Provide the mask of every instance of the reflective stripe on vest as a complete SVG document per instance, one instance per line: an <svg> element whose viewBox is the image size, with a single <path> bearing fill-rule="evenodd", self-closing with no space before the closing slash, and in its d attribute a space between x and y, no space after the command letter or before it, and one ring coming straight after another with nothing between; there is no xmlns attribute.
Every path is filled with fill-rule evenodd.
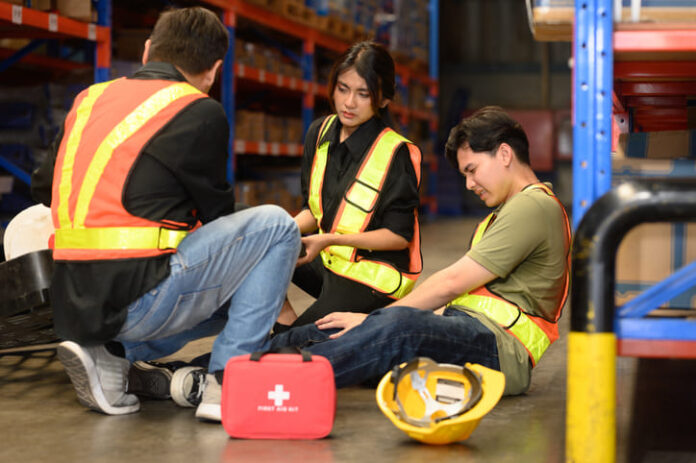
<svg viewBox="0 0 696 463"><path fill-rule="evenodd" d="M527 351L533 364L537 363L545 351L558 337L558 330L556 322L560 316L560 310L565 303L568 290L569 266L567 266L564 278L564 291L563 296L557 309L558 315L555 321L551 322L539 317L526 314L521 308L490 292L485 286L462 295L451 301L450 305L457 305L482 313L500 325L522 343ZM495 215L491 213L477 226L472 241L472 246L480 241ZM570 244L570 226L565 210L550 189L541 183L533 187L542 190L558 201L564 216L567 241Z"/></svg>
<svg viewBox="0 0 696 463"><path fill-rule="evenodd" d="M165 224L135 216L126 211L121 202L127 176L143 148L159 130L191 102L206 95L189 84L182 82L117 79L90 87L78 97L65 122L65 132L58 154L54 173L53 218L56 226L54 250L54 258L60 260L90 260L152 256L173 252L189 230L163 228ZM172 224L184 228L191 228L184 224ZM135 98L122 98L128 94Z"/></svg>
<svg viewBox="0 0 696 463"><path fill-rule="evenodd" d="M372 145L361 166L355 179L346 192L338 209L330 233L351 234L364 232L369 224L394 155L401 144L407 143L418 181L420 183L420 151L406 139L389 128L383 130ZM375 289L393 298L401 298L411 291L422 269L420 253L420 239L417 215L414 215L414 237L409 245L410 259L409 272L401 272L390 264L358 257L356 248L349 246L331 246L321 251L320 255L326 268L337 274ZM325 233L321 228L323 213L321 194L328 156L329 142L319 143L337 117L333 115L325 119L320 129L311 172L308 201L310 210L320 226L319 233Z"/></svg>

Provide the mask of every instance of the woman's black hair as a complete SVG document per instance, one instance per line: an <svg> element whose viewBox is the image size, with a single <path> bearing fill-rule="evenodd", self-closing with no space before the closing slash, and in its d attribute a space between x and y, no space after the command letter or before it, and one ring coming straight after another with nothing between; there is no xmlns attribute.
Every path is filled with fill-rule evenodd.
<svg viewBox="0 0 696 463"><path fill-rule="evenodd" d="M335 112L333 97L339 75L351 68L355 69L359 76L365 80L370 96L373 111L388 123L391 121L386 108L380 108L380 102L386 99L393 100L395 92L395 67L393 59L389 53L383 46L371 41L362 41L354 44L336 60L331 71L328 84L328 91L331 108Z"/></svg>

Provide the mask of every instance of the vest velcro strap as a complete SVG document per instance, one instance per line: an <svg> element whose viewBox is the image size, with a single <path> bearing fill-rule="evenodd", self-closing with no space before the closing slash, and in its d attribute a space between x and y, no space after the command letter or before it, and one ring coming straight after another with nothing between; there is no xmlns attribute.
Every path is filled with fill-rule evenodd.
<svg viewBox="0 0 696 463"><path fill-rule="evenodd" d="M176 230L152 227L111 227L107 228L55 229L55 249L93 249L97 250L124 249L176 249L182 240L188 235L189 231L185 230Z"/></svg>
<svg viewBox="0 0 696 463"><path fill-rule="evenodd" d="M547 334L536 324L531 320L529 316L516 306L500 299L484 295L466 294L452 301L450 305L458 305L483 314L503 327L517 338L524 345L535 365L551 343Z"/></svg>
<svg viewBox="0 0 696 463"><path fill-rule="evenodd" d="M405 277L396 269L388 264L364 259L356 262L344 259L336 255L322 250L320 254L325 267L334 273L359 282L379 291L392 298L399 299L409 293L415 284L415 280Z"/></svg>

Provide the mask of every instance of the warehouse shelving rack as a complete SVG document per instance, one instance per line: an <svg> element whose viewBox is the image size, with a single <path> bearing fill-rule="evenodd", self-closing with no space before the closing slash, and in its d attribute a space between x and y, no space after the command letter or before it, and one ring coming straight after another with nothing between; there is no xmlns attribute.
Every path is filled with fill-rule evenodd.
<svg viewBox="0 0 696 463"><path fill-rule="evenodd" d="M692 186L673 185L654 179L646 184L628 184L611 189L611 149L618 130L661 130L686 128L687 95L696 94L694 79L696 66L696 25L688 24L662 29L658 26L637 28L621 27L614 30L612 0L575 0L574 70L574 222L577 232L574 243L573 294L571 301L571 330L568 347L568 370L567 461L614 461L616 450L616 356L696 358L696 323L684 319L644 318L649 312L696 284L696 265L688 265L619 308L614 307L614 258L618 243L627 229L642 222L695 220ZM617 121L628 122L622 128ZM659 203L666 198L670 203Z"/></svg>
<svg viewBox="0 0 696 463"><path fill-rule="evenodd" d="M46 39L65 38L73 38L84 39L95 44L94 69L94 82L101 82L109 79L111 63L111 32L110 28L111 8L110 0L97 0L96 4L98 20L96 24L79 21L50 12L39 11L31 8L0 1L0 22L4 27L2 37L28 37L34 40L20 50L0 49L0 72L20 61L34 66L64 69L73 69L85 66L83 64L31 53L44 43ZM25 184L30 184L30 173L0 154L0 166Z"/></svg>
<svg viewBox="0 0 696 463"><path fill-rule="evenodd" d="M296 92L302 99L301 116L305 133L313 118L316 97L326 98L326 86L318 84L314 72L315 51L317 47L334 52L341 52L348 47L348 43L321 31L284 17L277 13L242 0L204 0L203 3L221 11L223 21L230 32L230 49L223 65L221 84L221 101L226 111L231 130L229 145L231 155L228 170L228 179L234 182L236 155L302 156L302 145L298 143L273 143L235 139L235 89L238 78L256 82L274 88ZM0 22L15 26L11 32L21 36L29 36L36 39L21 51L0 50L0 71L18 61L39 66L62 69L72 69L86 65L31 53L47 38L69 37L86 39L95 43L94 82L101 82L110 79L111 53L111 0L98 0L96 4L98 22L94 24L78 21L58 15L0 1ZM238 17L298 39L302 41L301 65L303 77L298 79L235 63L234 51L235 31ZM437 98L438 90L437 71L437 0L430 0L431 18L430 57L436 57L430 60L428 73L418 72L404 65L397 65L397 72L403 85L414 80L426 85L433 101ZM428 122L430 139L435 139L438 120L434 112L412 109L405 105L390 105L400 125L406 126L411 119ZM0 166L25 183L29 183L31 175L0 155ZM436 158L433 153L424 153L424 159L430 166L429 172L434 173ZM435 210L434 195L428 195L424 200L431 210ZM434 188L435 180L431 174L430 188Z"/></svg>
<svg viewBox="0 0 696 463"><path fill-rule="evenodd" d="M319 30L294 21L262 7L242 0L205 0L205 4L221 9L223 21L230 31L230 49L223 65L221 85L221 100L227 114L231 132L230 139L230 162L228 168L228 178L234 182L236 155L302 156L303 145L296 143L272 143L240 140L235 137L235 89L237 79L248 79L268 86L302 93L301 114L304 134L314 118L315 103L317 98L328 98L326 86L318 83L314 71L315 54L318 47L336 53L343 52L350 44ZM234 53L235 31L239 17L302 41L302 54L300 62L303 78L299 80L243 65L235 64ZM430 98L435 101L438 94L437 51L437 22L438 0L430 0L430 60L427 73L418 72L407 66L398 64L396 70L402 85L407 85L412 79L428 87ZM435 139L438 125L437 115L433 112L410 108L406 105L393 105L389 106L403 127L413 118L428 123L429 138ZM424 163L429 165L429 188L435 188L436 156L432 153L424 153ZM434 196L429 194L423 199L431 212L437 211Z"/></svg>

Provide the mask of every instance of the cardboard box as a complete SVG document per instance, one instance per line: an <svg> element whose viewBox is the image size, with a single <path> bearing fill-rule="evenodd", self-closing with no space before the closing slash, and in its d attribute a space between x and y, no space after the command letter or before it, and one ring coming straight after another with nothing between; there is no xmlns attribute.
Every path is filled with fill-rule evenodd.
<svg viewBox="0 0 696 463"><path fill-rule="evenodd" d="M56 9L55 0L31 0L31 8L42 11L48 11Z"/></svg>
<svg viewBox="0 0 696 463"><path fill-rule="evenodd" d="M694 177L696 182L696 160L686 159L663 160L653 159L623 158L615 158L612 162L612 178L614 185L624 181L629 181L637 177L663 177L667 178L671 177L675 178L680 177Z"/></svg>
<svg viewBox="0 0 696 463"><path fill-rule="evenodd" d="M92 11L92 5L90 0L56 0L56 7L60 15L81 21L88 22L96 22L96 11Z"/></svg>
<svg viewBox="0 0 696 463"><path fill-rule="evenodd" d="M302 143L303 134L303 130L302 121L300 118L287 118L285 125L285 130L284 141L291 143Z"/></svg>
<svg viewBox="0 0 696 463"><path fill-rule="evenodd" d="M631 133L624 133L620 134L616 154L618 158L674 159L681 158L696 158L696 130L679 130L677 131L643 132Z"/></svg>
<svg viewBox="0 0 696 463"><path fill-rule="evenodd" d="M276 116L269 115L265 118L266 124L266 133L265 140L269 142L284 142L285 126L285 121L283 118Z"/></svg>

